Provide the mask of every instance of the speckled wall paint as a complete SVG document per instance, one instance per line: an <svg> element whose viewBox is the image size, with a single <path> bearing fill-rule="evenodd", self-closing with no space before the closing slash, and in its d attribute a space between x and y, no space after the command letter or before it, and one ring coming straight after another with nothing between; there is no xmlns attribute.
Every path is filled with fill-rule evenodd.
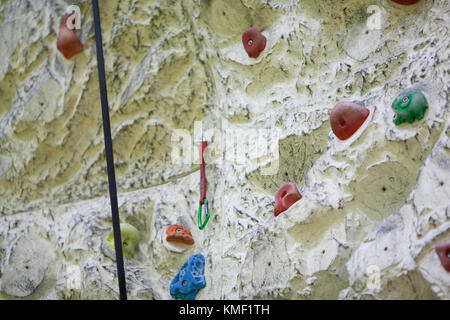
<svg viewBox="0 0 450 320"><path fill-rule="evenodd" d="M101 0L100 5L106 73L121 220L138 228L141 238L134 257L124 259L129 299L170 299L169 284L188 257L199 252L205 256L206 287L200 290L196 299L450 299L450 274L443 268L435 251L436 244L450 240L450 137L449 103L450 3L445 0L424 0L408 7L388 0L266 1L209 0L137 1ZM118 299L118 290L114 251L107 239L111 225L95 48L91 1L5 0L0 2L0 286L0 299ZM193 158L197 157L195 122L199 120L215 155L207 156L208 199L212 217L203 231L197 228L200 170L197 162L177 163L173 161L174 137L182 130L190 135ZM330 129L329 112L338 101L355 101L371 110L368 121L355 138L340 142ZM81 28L76 31L83 45L83 51L67 61L55 47L61 17L70 4L81 8ZM423 91L429 105L424 118L411 124L394 125L391 104L400 93L411 88ZM275 191L288 181L295 182L304 197L276 218L273 213ZM242 32L251 27L258 28L267 39L267 45L256 60L247 56L242 43ZM190 246L177 246L165 241L166 228L176 223L189 228L196 243ZM371 4L384 12L378 28L370 28ZM237 146L226 138L237 132ZM245 161L235 161L234 155L242 151ZM258 144L253 141L255 131L264 143ZM268 175L265 169L274 165L277 170Z"/></svg>

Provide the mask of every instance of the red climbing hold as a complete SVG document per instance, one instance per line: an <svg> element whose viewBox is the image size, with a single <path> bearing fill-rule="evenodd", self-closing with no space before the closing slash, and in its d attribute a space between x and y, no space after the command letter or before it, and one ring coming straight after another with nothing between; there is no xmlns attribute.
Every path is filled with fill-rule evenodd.
<svg viewBox="0 0 450 320"><path fill-rule="evenodd" d="M170 242L179 242L190 245L194 244L194 240L189 230L183 226L179 225L171 225L166 231L166 236L167 234L166 240Z"/></svg>
<svg viewBox="0 0 450 320"><path fill-rule="evenodd" d="M295 183L290 182L285 184L279 189L275 195L275 206L274 215L277 216L286 210L296 202L302 198L302 196L298 190Z"/></svg>
<svg viewBox="0 0 450 320"><path fill-rule="evenodd" d="M82 51L83 46L79 39L74 30L68 28L67 24L67 20L72 14L65 14L61 20L60 24L60 28L57 40L57 49L63 54L66 59L69 59L76 54Z"/></svg>
<svg viewBox="0 0 450 320"><path fill-rule="evenodd" d="M436 245L435 249L438 256L440 260L442 265L447 272L450 272L450 241L448 242L443 242Z"/></svg>
<svg viewBox="0 0 450 320"><path fill-rule="evenodd" d="M265 48L266 44L266 37L263 36L260 31L255 28L249 28L243 33L242 38L243 44L246 51L249 57L253 58L257 58L260 54Z"/></svg>
<svg viewBox="0 0 450 320"><path fill-rule="evenodd" d="M342 140L345 140L349 138L358 130L370 114L370 110L358 104L351 102L340 102L331 110L330 121L332 130L337 137Z"/></svg>
<svg viewBox="0 0 450 320"><path fill-rule="evenodd" d="M393 1L400 4L405 5L411 5L416 3L420 1L421 0L391 0Z"/></svg>

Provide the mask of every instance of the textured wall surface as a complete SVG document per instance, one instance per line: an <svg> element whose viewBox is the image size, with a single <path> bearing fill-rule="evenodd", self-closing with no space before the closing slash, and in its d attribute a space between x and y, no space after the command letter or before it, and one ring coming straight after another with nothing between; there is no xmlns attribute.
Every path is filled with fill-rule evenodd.
<svg viewBox="0 0 450 320"><path fill-rule="evenodd" d="M124 258L129 299L171 299L168 286L188 256L201 252L205 257L206 287L198 292L198 299L450 299L450 274L441 266L434 245L450 239L450 114L449 102L450 4L447 0L423 0L409 7L386 0L265 0L101 0L100 5L108 93L121 221L134 225L142 236L134 258ZM118 290L114 251L106 238L112 227L110 211L99 94L91 1L1 0L0 9L0 299L118 299ZM356 136L345 142L339 141L330 129L329 115L334 105L341 100L358 102L371 110L368 121ZM55 47L61 18L70 3L81 8L81 28L76 31L84 46L83 51L67 61ZM430 104L423 120L395 127L391 103L404 89L421 89ZM200 169L195 141L203 131L210 144L206 169L211 218L204 230L197 229ZM276 218L273 213L275 191L289 180L297 184L303 198ZM249 26L261 30L268 44L257 60L247 57L240 37ZM195 240L194 246L178 246L165 242L165 229L175 223L189 228ZM369 5L376 5L384 11L379 28L368 28ZM187 161L174 161L181 133L188 137ZM74 273L80 283L69 285Z"/></svg>

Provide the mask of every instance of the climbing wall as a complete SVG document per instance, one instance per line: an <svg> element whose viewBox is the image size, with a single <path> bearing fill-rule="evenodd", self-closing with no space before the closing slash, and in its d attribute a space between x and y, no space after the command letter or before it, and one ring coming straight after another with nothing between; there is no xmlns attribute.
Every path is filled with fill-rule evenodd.
<svg viewBox="0 0 450 320"><path fill-rule="evenodd" d="M128 299L172 299L169 286L185 262L194 254L203 254L206 285L198 291L195 299L450 299L450 272L444 268L449 248L439 256L435 248L450 241L450 110L449 105L450 3L445 0L423 0L408 6L389 0L260 1L252 0L101 0L100 8L107 83L121 223L132 225L140 235L134 252L125 259ZM118 288L114 249L108 238L112 227L106 168L91 1L2 0L0 10L0 299L118 299ZM367 120L350 139L338 139L330 126L330 112L339 101L351 101L371 110ZM84 49L68 60L56 49L61 20L69 4L80 7L81 28L74 30ZM410 123L394 124L392 103L399 95L409 91L423 93L429 106L422 118ZM206 156L207 196L211 217L202 231L197 221L200 193L200 171L197 139L208 141ZM287 182L294 182L303 197L275 217L275 192ZM241 36L249 28L256 28L266 39L266 45L256 58L248 57ZM173 224L189 230L195 243L183 244L166 240L166 230Z"/></svg>

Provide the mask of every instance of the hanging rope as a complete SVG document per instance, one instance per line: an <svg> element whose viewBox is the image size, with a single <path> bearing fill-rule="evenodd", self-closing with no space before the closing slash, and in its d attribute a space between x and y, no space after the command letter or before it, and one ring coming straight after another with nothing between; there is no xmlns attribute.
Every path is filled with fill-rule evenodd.
<svg viewBox="0 0 450 320"><path fill-rule="evenodd" d="M117 269L119 286L120 300L127 300L126 289L126 284L124 266L120 228L120 223L117 198L113 153L109 113L105 75L102 42L100 18L98 4L98 0L92 0L93 11L94 15L95 37L96 43L97 61L99 85L101 101L103 125L104 133L105 149L109 187L110 200L112 219L114 238Z"/></svg>

